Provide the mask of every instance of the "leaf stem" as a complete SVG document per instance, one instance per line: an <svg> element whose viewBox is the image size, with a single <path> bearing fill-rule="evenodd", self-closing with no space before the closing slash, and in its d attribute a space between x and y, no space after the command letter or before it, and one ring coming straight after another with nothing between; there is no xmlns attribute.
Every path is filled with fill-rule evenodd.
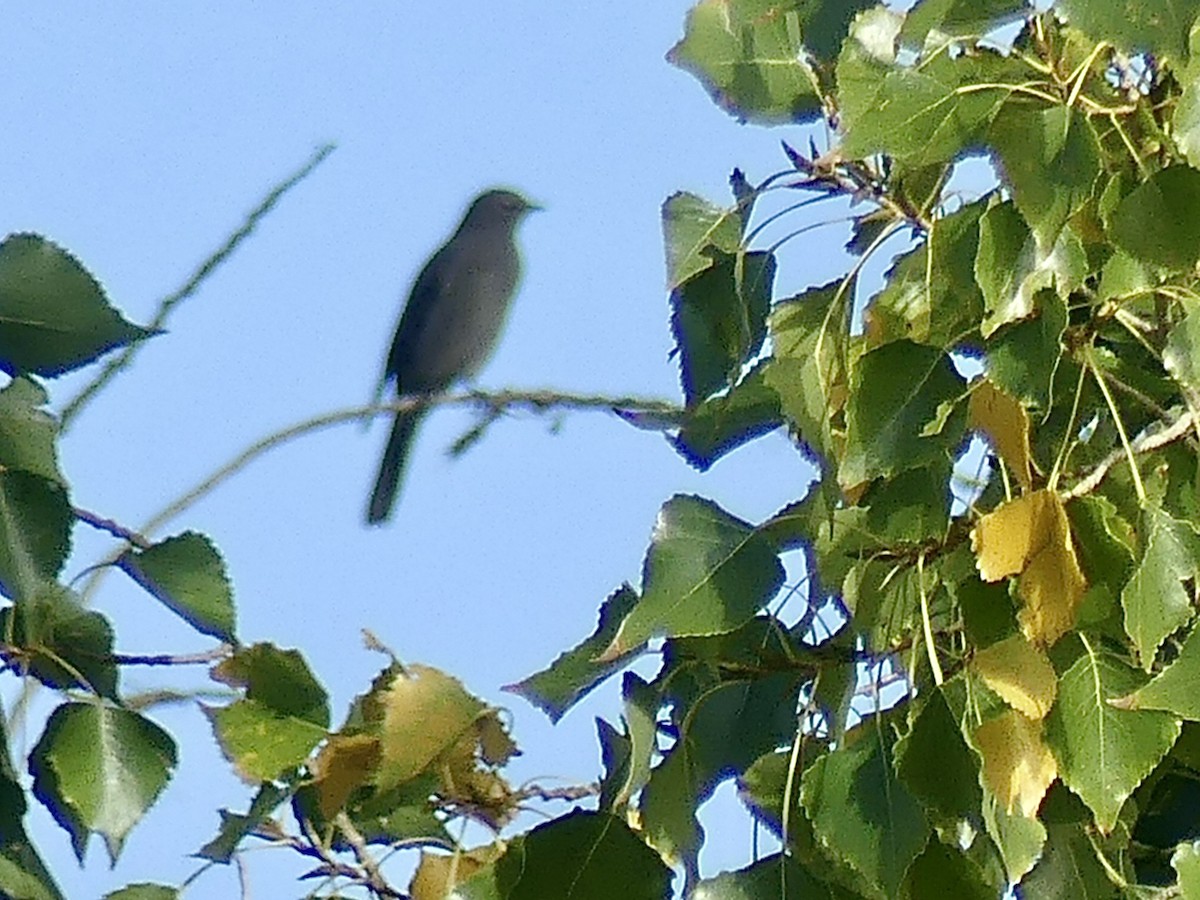
<svg viewBox="0 0 1200 900"><path fill-rule="evenodd" d="M1144 484L1141 479L1133 449L1117 407L1110 391L1103 376L1098 369L1090 347L1086 352L1086 363L1091 372L1113 415L1115 424L1131 468L1131 473L1139 502L1144 505L1147 500Z"/></svg>

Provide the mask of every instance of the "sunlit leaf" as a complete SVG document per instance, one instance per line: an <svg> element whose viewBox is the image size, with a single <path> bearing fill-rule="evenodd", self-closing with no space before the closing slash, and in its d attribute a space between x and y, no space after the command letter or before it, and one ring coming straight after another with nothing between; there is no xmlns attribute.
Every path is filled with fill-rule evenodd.
<svg viewBox="0 0 1200 900"><path fill-rule="evenodd" d="M840 324L841 315L854 291L855 283L853 279L846 282L840 280L816 287L776 305L768 319L773 354L764 374L765 384L776 392L782 413L796 437L827 464L835 456L836 446L831 420L844 406L848 392L844 339Z"/></svg>
<svg viewBox="0 0 1200 900"><path fill-rule="evenodd" d="M857 158L883 152L916 165L949 162L980 139L982 131L1004 103L1005 91L998 86L1019 77L1019 68L1001 56L981 49L978 53L958 55L942 54L919 67L897 64L895 51L904 17L881 6L858 17L838 59L837 78L844 133L842 153ZM964 89L982 82L996 86L985 90Z"/></svg>
<svg viewBox="0 0 1200 900"><path fill-rule="evenodd" d="M1195 578L1200 567L1196 555L1200 540L1190 526L1173 518L1161 509L1145 508L1142 515L1144 552L1121 595L1125 616L1125 628L1136 648L1144 670L1150 672L1159 648L1165 638L1188 621L1193 613L1191 597L1182 583Z"/></svg>
<svg viewBox="0 0 1200 900"><path fill-rule="evenodd" d="M1082 209L1091 198L1101 174L1101 153L1092 121L1078 110L1064 105L1045 106L1007 103L994 119L988 137L998 155L1017 208L1031 229L1043 253L1050 253L1067 221Z"/></svg>
<svg viewBox="0 0 1200 900"><path fill-rule="evenodd" d="M988 687L1015 709L1034 721L1043 719L1052 706L1057 692L1057 678L1051 663L1042 650L1026 641L1022 635L1015 635L976 652L970 667Z"/></svg>
<svg viewBox="0 0 1200 900"><path fill-rule="evenodd" d="M1042 724L1013 709L985 722L974 730L973 742L984 758L982 770L985 782L1005 811L1010 814L1017 813L1027 818L1034 818L1047 790L1057 774L1055 760L1042 738Z"/></svg>
<svg viewBox="0 0 1200 900"><path fill-rule="evenodd" d="M741 231L736 210L720 207L694 194L679 192L670 196L663 204L662 221L668 273L667 286L671 291L713 264L713 257L704 253L710 246L729 254L735 254L740 247Z"/></svg>
<svg viewBox="0 0 1200 900"><path fill-rule="evenodd" d="M987 206L982 200L934 221L924 242L899 258L886 274L886 284L870 302L864 314L864 327L872 347L904 338L949 349L955 346L967 335L977 331L983 311L983 295L975 283L974 269L979 243L979 220Z"/></svg>
<svg viewBox="0 0 1200 900"><path fill-rule="evenodd" d="M1194 627L1181 647L1178 657L1159 674L1145 685L1112 701L1110 705L1129 710L1161 710L1191 721L1200 721L1200 690L1196 689L1200 682L1200 629Z"/></svg>
<svg viewBox="0 0 1200 900"><path fill-rule="evenodd" d="M968 427L986 434L1000 458L1014 475L1023 488L1028 491L1032 484L1032 458L1029 439L1031 426L1027 411L1016 399L996 388L992 382L983 379L972 391L968 407Z"/></svg>
<svg viewBox="0 0 1200 900"><path fill-rule="evenodd" d="M69 833L77 857L82 861L89 835L96 832L104 838L110 859L115 863L128 835L166 786L177 761L176 743L158 726L138 713L99 704L67 702L56 708L30 757L30 769L34 777L33 791Z"/></svg>
<svg viewBox="0 0 1200 900"><path fill-rule="evenodd" d="M431 667L410 664L403 675L396 676L386 698L386 711L383 726L379 783L383 787L398 785L416 776L440 756L447 752L467 734L484 708L482 701L468 693L459 680Z"/></svg>
<svg viewBox="0 0 1200 900"><path fill-rule="evenodd" d="M1086 585L1075 555L1069 524L1062 502L1053 491L1041 490L1008 502L980 519L972 533L972 543L981 577L988 582L1019 575L1018 586L1024 605L1019 614L1019 621L1026 638L1037 644L1050 645L1071 629Z"/></svg>
<svg viewBox="0 0 1200 900"><path fill-rule="evenodd" d="M741 120L768 123L802 121L820 111L817 74L810 65L806 49L824 56L830 56L845 34L846 26L856 10L870 4L865 0L831 4L800 4L790 0L701 0L689 11L684 38L669 52L667 60L693 74L703 84L718 105Z"/></svg>
<svg viewBox="0 0 1200 900"><path fill-rule="evenodd" d="M1097 825L1105 834L1111 831L1126 799L1171 748L1180 732L1180 722L1166 713L1146 710L1132 711L1114 708L1108 701L1128 694L1141 685L1142 675L1112 657L1096 653L1089 647L1060 679L1058 700L1046 722L1046 741L1055 755L1063 782L1092 810Z"/></svg>

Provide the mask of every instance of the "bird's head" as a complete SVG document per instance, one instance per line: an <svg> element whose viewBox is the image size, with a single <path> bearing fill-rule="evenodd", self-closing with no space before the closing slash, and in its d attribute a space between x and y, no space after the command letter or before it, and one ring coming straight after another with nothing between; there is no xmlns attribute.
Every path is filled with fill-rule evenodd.
<svg viewBox="0 0 1200 900"><path fill-rule="evenodd" d="M472 228L487 228L504 227L513 228L530 212L542 209L517 192L505 189L493 189L480 194L472 203L463 221L463 227Z"/></svg>

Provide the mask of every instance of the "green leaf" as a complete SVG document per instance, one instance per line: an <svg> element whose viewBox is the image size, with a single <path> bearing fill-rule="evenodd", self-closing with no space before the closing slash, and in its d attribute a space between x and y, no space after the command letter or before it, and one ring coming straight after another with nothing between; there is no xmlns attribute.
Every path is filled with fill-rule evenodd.
<svg viewBox="0 0 1200 900"><path fill-rule="evenodd" d="M0 633L6 636L11 655L20 660L20 668L53 689L79 688L92 690L100 695L115 699L118 673L113 657L113 632L108 620L100 613L85 609L74 594L58 584L44 583L31 595L0 611Z"/></svg>
<svg viewBox="0 0 1200 900"><path fill-rule="evenodd" d="M1197 535L1186 523L1178 521L1162 510L1149 507L1143 510L1142 527L1145 548L1141 559L1121 594L1125 617L1125 629L1137 650L1143 669L1150 672L1158 650L1164 639L1192 617L1191 599L1182 582L1196 578L1198 568L1195 554Z"/></svg>
<svg viewBox="0 0 1200 900"><path fill-rule="evenodd" d="M1182 645L1178 657L1157 676L1145 685L1113 702L1119 709L1138 710L1161 710L1191 721L1200 721L1200 693L1196 687L1200 682L1200 629L1194 627Z"/></svg>
<svg viewBox="0 0 1200 900"><path fill-rule="evenodd" d="M1143 683L1138 673L1115 658L1098 654L1087 644L1086 651L1061 677L1057 702L1046 721L1045 738L1058 763L1059 774L1065 784L1092 810L1098 827L1106 834L1112 830L1125 800L1171 748L1180 732L1180 722L1165 713L1150 711L1129 711L1115 708L1107 701L1130 693Z"/></svg>
<svg viewBox="0 0 1200 900"><path fill-rule="evenodd" d="M686 192L676 192L665 201L662 208L662 224L666 253L668 290L674 290L696 275L713 265L711 247L730 255L737 253L741 246L742 230L736 208L723 208L709 202L700 196Z"/></svg>
<svg viewBox="0 0 1200 900"><path fill-rule="evenodd" d="M196 853L198 857L224 864L231 862L241 842L272 816L275 811L292 793L292 789L269 782L261 784L246 814L232 813L225 809L220 810L221 826L219 833Z"/></svg>
<svg viewBox="0 0 1200 900"><path fill-rule="evenodd" d="M1200 311L1195 304L1188 303L1184 317L1169 331L1162 356L1163 364L1167 371L1179 384L1192 391L1200 391Z"/></svg>
<svg viewBox="0 0 1200 900"><path fill-rule="evenodd" d="M717 634L732 630L746 622L776 594L785 577L774 543L751 525L728 514L713 502L695 496L677 495L665 503L658 516L643 568L642 599L626 617L601 659L611 660L637 648L655 634L674 636Z"/></svg>
<svg viewBox="0 0 1200 900"><path fill-rule="evenodd" d="M0 592L15 599L27 596L39 589L44 582L56 578L68 556L74 516L65 489L59 482L26 471L0 468Z"/></svg>
<svg viewBox="0 0 1200 900"><path fill-rule="evenodd" d="M642 795L641 808L644 832L652 845L667 855L694 858L704 837L694 813L728 775L747 769L758 757L791 739L796 727L795 709L800 679L790 672L747 681L727 682L705 693L688 709L675 744L667 753L663 762L654 769Z"/></svg>
<svg viewBox="0 0 1200 900"><path fill-rule="evenodd" d="M941 821L950 824L976 817L982 803L978 759L965 742L961 729L939 687L933 690L916 715L909 733L897 741L895 748L896 772L907 788Z"/></svg>
<svg viewBox="0 0 1200 900"><path fill-rule="evenodd" d="M1052 291L1041 291L1037 297L1034 318L1004 326L991 335L985 346L988 377L1002 390L1025 404L1044 409L1050 405L1051 387L1063 350L1061 342L1067 323L1066 305Z"/></svg>
<svg viewBox="0 0 1200 900"><path fill-rule="evenodd" d="M1101 280L1098 295L1100 300L1119 299L1147 294L1154 286L1155 278L1146 264L1118 249L1105 263L1102 269Z"/></svg>
<svg viewBox="0 0 1200 900"><path fill-rule="evenodd" d="M76 856L82 861L89 836L94 832L103 836L111 860L115 863L127 836L166 785L177 760L175 744L168 734L148 719L131 711L102 705L67 702L55 709L30 757L34 793L70 835Z"/></svg>
<svg viewBox="0 0 1200 900"><path fill-rule="evenodd" d="M1038 819L1026 817L1019 812L1008 813L991 792L985 789L982 811L985 828L1000 854L1009 882L1018 882L1035 864L1040 857L1046 840L1046 829Z"/></svg>
<svg viewBox="0 0 1200 900"><path fill-rule="evenodd" d="M54 418L42 408L48 403L48 395L42 386L29 378L19 377L12 380L0 393L0 467L25 471L60 484L65 484L58 466L56 451L57 424Z"/></svg>
<svg viewBox="0 0 1200 900"><path fill-rule="evenodd" d="M775 854L763 858L744 868L701 881L691 895L694 900L785 900L792 897L802 897L806 900L836 900L846 895L826 884L792 858Z"/></svg>
<svg viewBox="0 0 1200 900"><path fill-rule="evenodd" d="M841 149L844 155L855 159L882 152L909 164L918 166L950 162L980 141L983 129L1002 107L1008 94L1003 85L1026 79L1027 71L1018 63L981 47L971 54L937 56L916 67L897 64L895 53L902 20L898 13L878 7L858 17L837 62L838 101L844 135ZM980 83L988 86L980 90L969 90Z"/></svg>
<svg viewBox="0 0 1200 900"><path fill-rule="evenodd" d="M672 873L659 857L621 819L602 813L577 810L537 827L512 842L507 851L493 866L500 896L508 900L543 900L560 897L575 900L611 900L614 896L627 900L661 900L669 895ZM450 897L470 896L455 891Z"/></svg>
<svg viewBox="0 0 1200 900"><path fill-rule="evenodd" d="M1027 318L1035 312L1037 292L1056 287L1061 298L1082 283L1088 268L1085 251L1072 230L1067 228L1060 232L1052 247L1042 251L1025 221L1010 201L992 207L983 217L980 227L979 249L974 266L974 274L985 298L987 314L981 327L984 337L989 337L1001 326Z"/></svg>
<svg viewBox="0 0 1200 900"><path fill-rule="evenodd" d="M143 550L129 550L117 561L120 568L157 599L199 631L229 643L235 643L236 612L230 583L222 557L209 537L190 531L159 542Z"/></svg>
<svg viewBox="0 0 1200 900"><path fill-rule="evenodd" d="M1112 240L1132 256L1174 272L1190 270L1200 258L1200 220L1193 214L1200 200L1200 171L1185 165L1175 165L1159 171L1137 187L1120 202L1110 219L1109 230Z"/></svg>
<svg viewBox="0 0 1200 900"><path fill-rule="evenodd" d="M44 238L31 234L14 234L0 242L0 370L14 376L29 373L53 377L91 362L107 351L152 336L155 332L127 322L109 304L101 287L72 255Z"/></svg>
<svg viewBox="0 0 1200 900"><path fill-rule="evenodd" d="M552 722L556 722L575 704L611 674L624 666L628 662L623 656L604 662L598 662L597 658L611 643L621 623L638 601L638 594L628 585L623 585L607 597L601 606L597 627L592 635L572 649L562 654L545 669L514 684L505 686L504 690L518 694L545 712Z"/></svg>
<svg viewBox="0 0 1200 900"><path fill-rule="evenodd" d="M852 279L831 282L779 303L771 313L769 324L773 353L764 373L765 385L776 392L782 413L794 434L816 455L826 463L833 458L835 447L830 420L845 404L847 378L844 360L845 351L842 325L849 298L853 297L855 284Z"/></svg>
<svg viewBox="0 0 1200 900"><path fill-rule="evenodd" d="M1079 823L1066 824L1052 824L1047 827L1047 838L1042 857L1020 883L1022 896L1060 900L1108 900L1121 896L1100 863L1086 827Z"/></svg>
<svg viewBox="0 0 1200 900"><path fill-rule="evenodd" d="M241 699L224 708L204 707L222 751L242 777L252 782L276 779L304 761L319 742L327 736L327 731L309 721L282 715L260 701Z"/></svg>
<svg viewBox="0 0 1200 900"><path fill-rule="evenodd" d="M948 459L942 464L932 464L923 468L902 472L890 479L875 482L860 501L867 509L864 526L882 545L910 544L915 545L945 536L949 525L950 497L950 463Z"/></svg>
<svg viewBox="0 0 1200 900"><path fill-rule="evenodd" d="M680 359L680 374L686 402L689 407L735 383L742 367L757 354L766 335L766 321L771 299L775 267L774 254L756 251L743 254L728 254L714 248L709 252L714 264L672 291L670 302L672 311L671 325Z"/></svg>
<svg viewBox="0 0 1200 900"><path fill-rule="evenodd" d="M246 689L246 697L282 714L308 721L321 728L327 728L329 724L329 706L328 695L313 675L302 655L297 650L282 650L269 643L258 643L238 650L233 656L220 663L212 672L213 679L227 685Z"/></svg>
<svg viewBox="0 0 1200 900"><path fill-rule="evenodd" d="M1031 228L1040 247L1046 250L1053 246L1067 221L1089 201L1101 173L1099 144L1090 122L1080 111L1057 105L1048 108L1007 102L992 124L988 138L1000 157L1006 181L1010 184L1017 208Z"/></svg>
<svg viewBox="0 0 1200 900"><path fill-rule="evenodd" d="M1171 858L1171 864L1178 874L1178 884L1182 900L1200 900L1200 848L1194 843L1189 844L1182 844L1176 849Z"/></svg>
<svg viewBox="0 0 1200 900"><path fill-rule="evenodd" d="M1072 500L1066 507L1071 526L1072 534L1082 569L1090 585L1104 584L1115 595L1121 591L1134 569L1136 537L1131 526L1119 513L1115 505L1104 496L1092 495Z"/></svg>
<svg viewBox="0 0 1200 900"><path fill-rule="evenodd" d="M748 442L779 427L782 423L779 394L768 383L769 363L760 362L740 381L724 393L712 396L685 412L683 420L675 436L669 439L672 445L692 466L704 472L721 457Z"/></svg>
<svg viewBox="0 0 1200 900"><path fill-rule="evenodd" d="M38 900L62 900L62 896L52 876L29 839L22 823L27 809L24 789L18 779L12 764L12 753L6 732L5 717L0 714L0 896Z"/></svg>
<svg viewBox="0 0 1200 900"><path fill-rule="evenodd" d="M921 593L917 567L913 565L900 565L893 561L866 559L857 563L850 571L843 585L842 601L853 614L853 626L856 632L865 635L868 647L878 651L895 647L920 624ZM935 629L950 624L943 620L948 611L944 593L936 590L935 573L926 569L925 580L927 598L932 605L936 599Z"/></svg>
<svg viewBox="0 0 1200 900"><path fill-rule="evenodd" d="M807 59L806 48L821 56L830 57L845 34L845 27L856 10L868 5L868 0L852 0L843 4L800 3L795 0L700 0L688 13L684 37L670 50L667 60L695 76L719 106L740 120L768 124L802 121L819 115L821 107L817 75Z"/></svg>
<svg viewBox="0 0 1200 900"><path fill-rule="evenodd" d="M951 848L937 840L930 840L924 852L912 863L906 880L904 897L908 900L924 900L931 897L945 896L957 900L994 900L1003 890L1003 884L991 883L979 866L961 852Z"/></svg>
<svg viewBox="0 0 1200 900"><path fill-rule="evenodd" d="M974 270L980 239L980 218L986 206L980 200L934 222L925 241L915 249L899 258L886 275L886 286L871 301L866 312L866 331L873 347L903 338L948 349L960 343L965 335L975 331L983 314L983 295L975 283Z"/></svg>
<svg viewBox="0 0 1200 900"><path fill-rule="evenodd" d="M1156 0L1152 2L1098 3L1093 0L1059 0L1055 8L1062 12L1071 24L1094 41L1114 44L1124 51L1148 52L1162 60L1186 61L1188 36L1200 8L1198 0Z"/></svg>
<svg viewBox="0 0 1200 900"><path fill-rule="evenodd" d="M23 900L63 900L63 895L22 828L19 832L6 833L4 842L0 846L0 896L19 898Z"/></svg>
<svg viewBox="0 0 1200 900"><path fill-rule="evenodd" d="M116 891L105 894L103 900L175 900L182 895L179 889L171 886L145 882L129 885Z"/></svg>
<svg viewBox="0 0 1200 900"><path fill-rule="evenodd" d="M847 576L855 565L886 546L886 542L879 536L872 533L865 523L870 511L861 507L839 507L831 510L826 507L821 491L812 489L803 501L787 506L764 524L764 529L782 549L811 548L816 583L811 596L822 597L840 591Z"/></svg>
<svg viewBox="0 0 1200 900"><path fill-rule="evenodd" d="M910 865L923 849L930 831L923 806L898 778L892 764L893 748L888 727L875 715L847 734L845 743L816 761L803 775L801 799L822 844L864 876L869 887L888 896L896 896Z"/></svg>
<svg viewBox="0 0 1200 900"><path fill-rule="evenodd" d="M838 476L842 486L851 487L873 479L943 460L963 434L963 415L957 415L955 423L936 435L923 437L924 428L937 414L939 405L959 398L964 392L964 383L945 352L940 349L903 340L887 344L864 355L851 375L851 391L846 410L847 424L846 452Z"/></svg>
<svg viewBox="0 0 1200 900"><path fill-rule="evenodd" d="M213 679L245 690L245 697L224 708L205 708L223 752L244 776L255 781L274 779L306 758L319 741L326 737L329 720L328 695L313 676L302 656L296 650L281 650L269 644L261 643L240 650L213 670Z"/></svg>
<svg viewBox="0 0 1200 900"><path fill-rule="evenodd" d="M923 0L911 9L905 18L901 36L904 44L921 48L930 32L936 32L947 37L980 37L1008 22L1022 17L1029 12L1028 4L1023 0Z"/></svg>
<svg viewBox="0 0 1200 900"><path fill-rule="evenodd" d="M625 673L622 686L625 733L618 737L623 748L623 759L606 754L604 759L606 771L600 790L600 808L620 814L635 794L643 788L650 775L652 758L656 750L657 723L656 718L660 703L657 691L634 673ZM598 728L603 725L611 729L603 720L597 719ZM611 739L604 747L615 747Z"/></svg>

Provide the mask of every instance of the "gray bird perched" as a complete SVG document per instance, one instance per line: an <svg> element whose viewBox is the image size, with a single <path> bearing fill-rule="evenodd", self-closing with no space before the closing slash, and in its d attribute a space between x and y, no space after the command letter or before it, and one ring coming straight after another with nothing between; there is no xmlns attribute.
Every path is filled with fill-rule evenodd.
<svg viewBox="0 0 1200 900"><path fill-rule="evenodd" d="M389 381L395 379L398 396L428 396L442 392L460 380L472 378L490 357L501 331L521 274L514 230L529 212L540 208L512 190L491 189L475 198L452 237L431 257L415 280L401 317L375 395L378 403ZM429 407L423 404L396 415L365 516L369 525L386 521L394 505L413 438Z"/></svg>

